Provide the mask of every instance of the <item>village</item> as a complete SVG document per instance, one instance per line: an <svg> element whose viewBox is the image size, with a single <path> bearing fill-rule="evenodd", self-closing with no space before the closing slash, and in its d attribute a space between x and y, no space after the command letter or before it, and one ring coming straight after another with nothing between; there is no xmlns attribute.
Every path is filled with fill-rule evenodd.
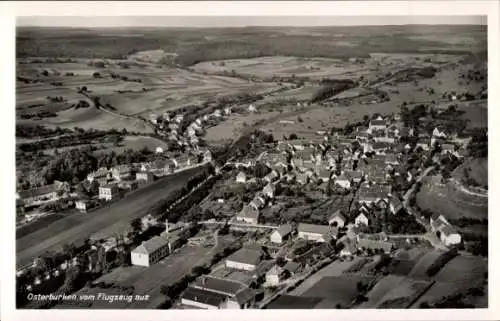
<svg viewBox="0 0 500 321"><path fill-rule="evenodd" d="M465 155L470 137L437 126L428 131L423 126L431 121L425 117L418 118L416 126L408 127L411 117L406 114L372 115L350 130L337 129L313 139L291 139L260 146L258 157L230 161L221 167L213 165L224 180L200 204L204 212L203 219L170 223L147 213L121 231L121 236L102 235L92 238L83 254L73 256L50 271L46 270L47 263L38 258L30 269L39 271L29 277L31 284L25 284L28 291L75 265L90 272L110 271L109 252L119 253L121 264L149 268L188 246L218 247L222 239L231 236L233 248L223 250L218 262L206 263L196 271L194 280L187 282L183 279L185 289L172 285L161 290L173 308L194 308L211 309L264 307L288 290L294 288L321 267L337 260L352 260L358 257L390 256L402 249L425 248L449 251L462 243L461 234L439 212L426 216L414 207L415 188L423 177L434 171L450 171L447 164L455 162L455 167ZM87 176L87 182L99 184L96 200L109 202L119 198L123 190L132 190L159 177L194 166L213 162L209 150L201 150L198 159L175 159L152 163L121 165L111 169L101 168ZM55 186L47 187L19 195L25 204L54 201L60 196ZM83 212L88 211L92 200L77 200L74 207ZM317 213L299 213L286 211L305 209L304 205L317 209ZM144 239L134 248L134 238L141 234L157 235ZM20 271L17 278L26 279L27 272ZM235 195L231 190L241 191Z"/></svg>

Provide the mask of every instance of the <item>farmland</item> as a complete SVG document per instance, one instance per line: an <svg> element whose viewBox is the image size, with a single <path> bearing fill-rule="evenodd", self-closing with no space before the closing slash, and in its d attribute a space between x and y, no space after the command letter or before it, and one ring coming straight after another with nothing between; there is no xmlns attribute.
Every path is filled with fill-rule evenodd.
<svg viewBox="0 0 500 321"><path fill-rule="evenodd" d="M422 189L417 195L417 204L424 209L429 209L433 212L440 213L451 219L458 219L462 217L468 218L485 219L488 215L488 198L469 194L455 187L452 183L442 184L439 176L427 177L423 182Z"/></svg>

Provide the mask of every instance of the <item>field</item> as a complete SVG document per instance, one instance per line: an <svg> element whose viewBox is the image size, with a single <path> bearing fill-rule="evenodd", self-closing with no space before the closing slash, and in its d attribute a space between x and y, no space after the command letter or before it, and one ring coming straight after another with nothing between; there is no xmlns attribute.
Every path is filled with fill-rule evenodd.
<svg viewBox="0 0 500 321"><path fill-rule="evenodd" d="M425 177L422 183L422 187L416 198L418 206L423 209L427 209L437 213L441 213L447 218L454 219L458 219L462 217L482 219L487 219L488 215L488 198L469 194L455 187L450 183L445 185L440 183L440 176Z"/></svg>
<svg viewBox="0 0 500 321"><path fill-rule="evenodd" d="M375 308L385 295L395 288L398 284L402 282L405 278L401 276L389 275L381 279L377 283L367 295L368 301L364 302L357 307L361 308Z"/></svg>
<svg viewBox="0 0 500 321"><path fill-rule="evenodd" d="M354 299L358 293L357 286L357 282L369 283L372 279L368 277L364 277L357 275L344 275L336 277L324 277L306 292L301 296L306 297L318 297L324 299L314 307L320 309L332 309L339 305L343 307L348 307Z"/></svg>
<svg viewBox="0 0 500 321"><path fill-rule="evenodd" d="M445 265L434 278L438 281L443 282L449 282L457 284L467 284L473 286L474 283L482 280L488 269L488 262L483 258L475 256L457 256Z"/></svg>
<svg viewBox="0 0 500 321"><path fill-rule="evenodd" d="M453 171L452 176L459 181L463 181L461 180L464 179L464 170L467 169L469 178L473 179L479 186L486 187L488 186L488 162L487 158L477 158L473 159L466 159L464 163L458 167Z"/></svg>
<svg viewBox="0 0 500 321"><path fill-rule="evenodd" d="M308 278L301 284L297 288L290 292L291 295L297 296L301 296L306 293L319 282L325 277L339 277L346 270L361 259L356 257L353 261L335 261L330 264Z"/></svg>
<svg viewBox="0 0 500 321"><path fill-rule="evenodd" d="M93 234L119 221L123 221L130 222L133 218L141 217L147 214L145 211L155 202L165 197L170 193L179 188L194 174L200 172L203 168L195 168L167 177L149 185L129 195L126 199L122 199L106 207L101 208L88 214L77 214L66 217L51 224L44 228L16 240L17 266L23 266L30 263L33 258L40 255L49 250L55 251L61 248L64 244L81 242Z"/></svg>
<svg viewBox="0 0 500 321"><path fill-rule="evenodd" d="M427 269L443 254L443 253L444 252L435 250L427 253L420 258L420 259L407 276L414 278L415 279L428 279L428 276L426 274Z"/></svg>
<svg viewBox="0 0 500 321"><path fill-rule="evenodd" d="M282 295L277 299L270 304L266 309L312 309L323 300L321 298L311 297L302 297L290 295Z"/></svg>

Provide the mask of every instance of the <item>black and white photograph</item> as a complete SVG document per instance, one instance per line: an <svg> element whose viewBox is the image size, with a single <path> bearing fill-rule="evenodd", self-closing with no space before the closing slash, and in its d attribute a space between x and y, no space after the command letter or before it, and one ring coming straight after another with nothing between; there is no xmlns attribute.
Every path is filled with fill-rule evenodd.
<svg viewBox="0 0 500 321"><path fill-rule="evenodd" d="M319 310L414 309L491 309L489 280L488 187L488 15L479 15L357 15L335 15L335 11L313 16L227 15L165 15L92 16L88 15L17 16L15 20L15 106L3 106L15 110L15 192L15 242L15 275L2 276L2 280L15 278L15 293L1 293L15 299L15 310L147 310L294 309Z"/></svg>

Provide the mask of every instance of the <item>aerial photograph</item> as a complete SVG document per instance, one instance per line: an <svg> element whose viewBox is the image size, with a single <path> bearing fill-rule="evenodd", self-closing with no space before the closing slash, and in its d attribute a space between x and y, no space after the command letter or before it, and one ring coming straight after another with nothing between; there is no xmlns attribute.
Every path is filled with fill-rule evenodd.
<svg viewBox="0 0 500 321"><path fill-rule="evenodd" d="M317 17L227 16L18 17L16 21L15 138L16 255L15 298L18 309L488 309L488 49L486 16L322 16Z"/></svg>

